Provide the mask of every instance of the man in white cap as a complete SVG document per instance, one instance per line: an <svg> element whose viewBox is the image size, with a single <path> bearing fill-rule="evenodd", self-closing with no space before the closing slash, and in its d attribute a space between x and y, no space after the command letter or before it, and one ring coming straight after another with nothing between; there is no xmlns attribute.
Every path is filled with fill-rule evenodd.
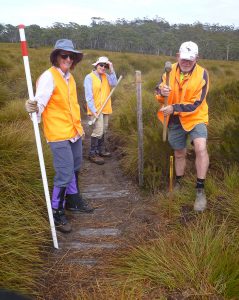
<svg viewBox="0 0 239 300"><path fill-rule="evenodd" d="M71 40L65 39L59 39L56 43L54 48L50 55L50 59L52 66L41 75L37 83L35 101L27 100L25 106L28 113L37 112L38 120L43 119L43 124L44 134L53 154L53 162L55 171L54 184L52 196L52 205L54 221L57 229L65 233L71 231L71 226L68 221L65 214L66 209L72 212L79 212L90 213L94 210L85 202L80 193L78 183L78 175L82 160L82 137L84 133L81 123L80 109L77 97L76 84L74 79L70 72L83 58L83 53L75 49Z"/></svg>
<svg viewBox="0 0 239 300"><path fill-rule="evenodd" d="M197 175L196 190L196 199L194 205L194 211L204 211L207 203L206 196L204 190L204 184L209 164L209 159L207 149L207 134L208 114L208 106L206 101L209 85L209 79L207 71L197 64L198 54L198 45L191 41L182 43L177 56L177 63L172 65L172 69L170 73L169 86L166 85L166 74L163 74L162 78L156 88L156 99L163 104L164 97L168 97L168 105L161 107L158 113L158 117L163 123L164 117L167 117L168 133L168 140L171 146L174 150L175 160L176 182L175 189L180 189L181 181L184 175L186 163L186 140L188 135L195 151L196 157L195 163Z"/></svg>
<svg viewBox="0 0 239 300"><path fill-rule="evenodd" d="M86 76L84 81L85 95L86 100L87 104L87 113L91 118L95 118L97 119L93 126L91 137L91 144L89 154L89 160L94 163L99 164L99 165L104 164L104 157L112 156L105 146L105 136L107 132L108 126L109 116L112 112L111 98L104 107L101 114L98 114L102 106L109 95L112 87L117 85L117 78L112 63L107 57L103 56L98 58L96 62L92 64L94 67L93 71ZM109 73L105 72L109 69Z"/></svg>

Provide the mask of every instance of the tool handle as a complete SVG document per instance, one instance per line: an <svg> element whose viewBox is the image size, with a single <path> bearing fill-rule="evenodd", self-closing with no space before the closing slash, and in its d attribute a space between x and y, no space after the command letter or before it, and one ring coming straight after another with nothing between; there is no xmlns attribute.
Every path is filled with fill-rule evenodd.
<svg viewBox="0 0 239 300"><path fill-rule="evenodd" d="M123 77L122 75L121 75L118 80L117 83L111 91L110 93L101 107L98 113L98 117L99 117L108 101L111 97L114 91L119 83ZM88 122L88 126L89 124L90 126L94 124L98 118L94 118L94 119Z"/></svg>
<svg viewBox="0 0 239 300"><path fill-rule="evenodd" d="M163 142L165 142L167 138L167 116L164 116L163 131ZM169 72L166 72L166 85L169 86ZM168 104L168 96L165 96L164 99L164 106L167 106Z"/></svg>

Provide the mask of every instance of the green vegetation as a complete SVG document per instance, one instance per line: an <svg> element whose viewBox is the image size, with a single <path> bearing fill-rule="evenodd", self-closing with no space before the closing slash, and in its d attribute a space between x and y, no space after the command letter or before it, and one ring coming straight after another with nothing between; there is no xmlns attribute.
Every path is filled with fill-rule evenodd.
<svg viewBox="0 0 239 300"><path fill-rule="evenodd" d="M235 237L227 231L226 220L219 226L210 215L206 214L197 219L194 223L177 231L179 235L173 239L168 239L168 237L160 237L150 245L136 248L122 263L123 267L119 267L117 271L128 276L128 286L134 286L134 282L139 282L143 283L149 281L152 289L155 286L167 287L169 291L178 291L185 297L197 297L203 299L210 296L217 296L221 295L229 299L232 299L238 296L239 278L239 268L238 270L239 259L237 254L239 249L239 244L235 242Z"/></svg>
<svg viewBox="0 0 239 300"><path fill-rule="evenodd" d="M152 19L136 19L132 21L128 21L124 19L119 19L115 22L109 22L101 18L92 17L92 22L90 26L82 25L71 22L67 24L56 22L53 26L44 28L37 25L31 25L26 27L27 38L29 42L30 47L35 48L50 46L54 44L56 40L65 37L73 40L80 49L100 49L104 51L131 52L159 55L175 55L181 43L188 40L192 40L199 45L201 58L225 60L239 60L239 55L238 28L231 26L221 26L217 24L202 24L198 22L191 24L175 24L171 25L166 21L159 17ZM19 41L17 26L0 24L0 42L4 42L15 43ZM140 66L138 61L135 61L137 67L144 71ZM216 65L214 71L219 70ZM146 68L147 64L142 64Z"/></svg>
<svg viewBox="0 0 239 300"><path fill-rule="evenodd" d="M26 294L33 294L36 289L37 283L41 275L43 264L44 253L50 240L49 231L44 200L37 156L35 151L34 138L29 120L26 120L22 101L12 101L1 111L0 140L0 163L1 173L0 178L1 200L1 214L0 223L1 229L0 238L1 242L0 269L1 287L16 290ZM11 121L7 118L13 117ZM25 120L22 117L24 112Z"/></svg>
<svg viewBox="0 0 239 300"><path fill-rule="evenodd" d="M210 168L206 184L206 190L209 200L209 211L202 215L198 215L192 212L195 176L193 161L189 155L189 165L183 192L174 196L171 204L166 194L168 181L169 157L172 153L167 143L162 143L162 127L156 116L158 105L154 98L154 88L160 77L166 60L175 60L171 57L125 53L118 53L86 50L84 61L74 70L83 116L85 112L83 81L85 75L90 72L92 64L99 55L107 55L113 62L118 75L123 74L124 78L114 94L113 101L114 112L110 125L112 137L122 155L121 162L125 172L137 181L137 135L135 69L142 70L143 119L144 127L145 190L154 193L152 203L161 215L161 220L166 226L157 239L145 245L142 241L139 247L117 258L111 269L112 279L104 282L100 281L90 291L79 290L79 299L165 299L169 296L182 297L190 299L239 299L238 223L239 217L239 170L238 161L239 153L238 130L239 100L238 62L228 62L203 60L199 63L209 70L211 85L208 101L210 110L209 139ZM0 245L1 249L0 264L0 287L19 291L25 294L34 295L39 293L40 279L46 267L45 256L52 245L32 125L24 109L24 102L27 97L25 77L21 54L20 45L1 43L0 78L0 165L1 169L0 184L2 193ZM49 65L49 47L40 49L31 49L29 54L33 83ZM44 154L49 184L51 188L53 173L49 149L45 145L43 137Z"/></svg>

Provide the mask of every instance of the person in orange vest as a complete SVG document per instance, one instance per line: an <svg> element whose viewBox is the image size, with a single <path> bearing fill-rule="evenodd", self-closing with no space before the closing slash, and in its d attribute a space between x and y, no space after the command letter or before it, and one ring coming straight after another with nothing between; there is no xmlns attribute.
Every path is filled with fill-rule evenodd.
<svg viewBox="0 0 239 300"><path fill-rule="evenodd" d="M92 213L93 209L81 196L78 184L78 176L82 161L82 139L84 132L81 122L80 109L77 97L76 84L74 79L70 71L83 59L83 53L75 49L71 40L65 39L57 40L54 48L50 55L50 59L52 66L41 75L37 82L35 101L27 100L25 105L27 112L32 113L36 111L39 123L42 117L43 123L44 134L52 152L55 173L52 197L52 205L54 221L57 229L63 232L70 232L72 228L67 219L65 213L65 209L74 212Z"/></svg>
<svg viewBox="0 0 239 300"><path fill-rule="evenodd" d="M191 41L182 43L177 54L177 63L173 64L169 79L169 86L166 85L166 74L164 73L156 88L156 98L160 103L164 103L164 97L168 97L168 106L162 106L158 113L158 118L163 122L165 116L167 118L168 134L168 140L171 146L174 150L175 160L176 182L175 189L179 189L181 184L181 180L184 175L186 163L186 142L188 135L194 147L196 158L195 162L197 175L196 190L196 199L194 205L194 211L204 211L207 204L206 196L204 190L204 184L209 164L209 158L207 150L207 135L208 113L208 106L206 101L209 85L209 81L208 72L202 67L197 64L198 54L198 45Z"/></svg>
<svg viewBox="0 0 239 300"><path fill-rule="evenodd" d="M98 58L96 62L92 64L94 67L93 71L86 76L84 81L85 95L86 100L87 104L87 113L91 119L97 118L96 122L94 123L93 128L91 135L91 143L89 155L89 160L94 163L99 164L99 165L104 164L104 157L110 157L111 153L107 149L105 143L105 138L108 128L109 115L112 113L111 99L110 98L99 116L98 113L103 104L109 95L112 87L117 85L117 78L112 63L107 57L103 56ZM109 69L109 73L105 72Z"/></svg>

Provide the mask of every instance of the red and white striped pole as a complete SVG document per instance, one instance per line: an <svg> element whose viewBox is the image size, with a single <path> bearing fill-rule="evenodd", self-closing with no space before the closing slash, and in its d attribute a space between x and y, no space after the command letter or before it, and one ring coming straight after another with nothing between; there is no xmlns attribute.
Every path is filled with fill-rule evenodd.
<svg viewBox="0 0 239 300"><path fill-rule="evenodd" d="M32 118L34 129L37 148L40 166L43 184L48 213L52 236L53 240L54 247L58 249L58 244L56 232L55 227L51 205L49 190L48 185L44 161L42 147L40 135L37 118L37 114L36 113L32 113ZM25 26L21 24L21 25L18 26L19 30L21 45L22 53L24 64L26 78L29 97L30 100L34 100L34 95L33 91L32 84L30 69L28 55L27 44L25 36L25 32L24 30Z"/></svg>

